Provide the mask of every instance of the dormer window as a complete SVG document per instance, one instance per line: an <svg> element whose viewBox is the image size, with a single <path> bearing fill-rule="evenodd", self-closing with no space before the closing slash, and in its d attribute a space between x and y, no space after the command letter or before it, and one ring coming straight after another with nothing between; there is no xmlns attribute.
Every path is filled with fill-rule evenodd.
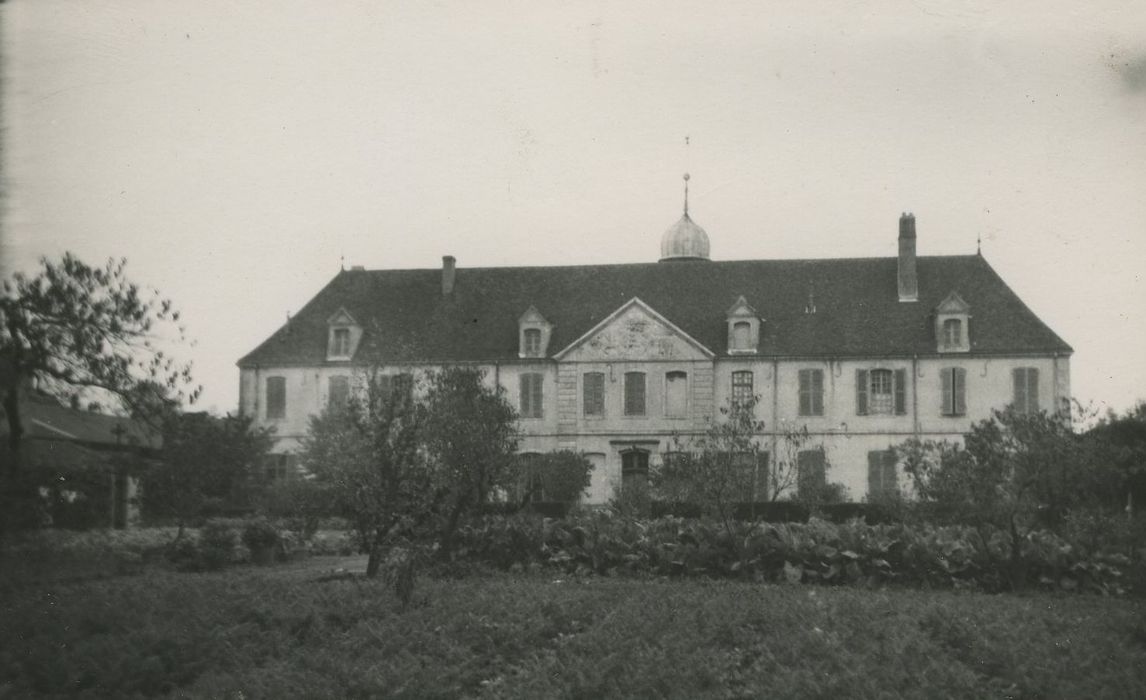
<svg viewBox="0 0 1146 700"><path fill-rule="evenodd" d="M969 331L970 307L954 290L935 309L935 332L938 352L970 352L970 335Z"/></svg>
<svg viewBox="0 0 1146 700"><path fill-rule="evenodd" d="M526 358L540 358L546 356L552 327L535 307L531 307L519 318L519 357Z"/></svg>
<svg viewBox="0 0 1146 700"><path fill-rule="evenodd" d="M344 309L341 309L328 319L328 340L327 361L344 361L352 359L362 334L361 327L351 315Z"/></svg>
<svg viewBox="0 0 1146 700"><path fill-rule="evenodd" d="M758 351L761 320L756 312L747 302L742 295L727 312L728 336L728 354L753 354Z"/></svg>

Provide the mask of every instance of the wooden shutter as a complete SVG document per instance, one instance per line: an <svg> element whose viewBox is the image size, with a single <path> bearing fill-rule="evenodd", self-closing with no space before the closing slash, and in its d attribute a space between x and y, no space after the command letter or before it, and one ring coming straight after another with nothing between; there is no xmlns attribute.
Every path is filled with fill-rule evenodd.
<svg viewBox="0 0 1146 700"><path fill-rule="evenodd" d="M520 375L520 411L523 417L530 418L541 418L541 412L542 398L541 375L529 373Z"/></svg>
<svg viewBox="0 0 1146 700"><path fill-rule="evenodd" d="M818 370L811 370L812 382L812 415L823 415L823 371Z"/></svg>
<svg viewBox="0 0 1146 700"><path fill-rule="evenodd" d="M867 415L868 411L868 370L856 369L856 411L857 415Z"/></svg>
<svg viewBox="0 0 1146 700"><path fill-rule="evenodd" d="M1026 373L1027 411L1031 413L1037 413L1039 409L1038 380L1038 370L1034 368L1027 368Z"/></svg>
<svg viewBox="0 0 1146 700"><path fill-rule="evenodd" d="M898 369L894 371L894 412L898 415L906 415L906 371L903 369Z"/></svg>
<svg viewBox="0 0 1146 700"><path fill-rule="evenodd" d="M625 394L624 398L625 406L625 415L636 416L645 415L646 410L645 389L645 377L644 373L638 372L627 372L625 375Z"/></svg>
<svg viewBox="0 0 1146 700"><path fill-rule="evenodd" d="M942 383L941 414L945 416L953 415L954 399L953 401L952 370L944 367L940 372L941 379Z"/></svg>
<svg viewBox="0 0 1146 700"><path fill-rule="evenodd" d="M1013 380L1013 406L1016 411L1022 412L1026 412L1027 400L1025 373L1025 368L1016 368L1012 370Z"/></svg>
<svg viewBox="0 0 1146 700"><path fill-rule="evenodd" d="M953 409L955 415L965 415L966 411L965 392L965 381L966 371L962 368L953 368L951 380L953 392Z"/></svg>
<svg viewBox="0 0 1146 700"><path fill-rule="evenodd" d="M285 417L286 390L285 377L267 377L266 382L266 417L269 419L280 419Z"/></svg>
<svg viewBox="0 0 1146 700"><path fill-rule="evenodd" d="M882 453L878 451L868 451L868 496L878 495L882 493Z"/></svg>
<svg viewBox="0 0 1146 700"><path fill-rule="evenodd" d="M800 370L798 374L799 386L799 415L804 416L811 415L812 411L811 403L810 370Z"/></svg>
<svg viewBox="0 0 1146 700"><path fill-rule="evenodd" d="M587 416L602 416L604 412L604 374L599 372L588 372L583 375L583 413Z"/></svg>
<svg viewBox="0 0 1146 700"><path fill-rule="evenodd" d="M335 409L344 409L349 399L349 379L345 376L334 376L329 378L328 403L328 407Z"/></svg>

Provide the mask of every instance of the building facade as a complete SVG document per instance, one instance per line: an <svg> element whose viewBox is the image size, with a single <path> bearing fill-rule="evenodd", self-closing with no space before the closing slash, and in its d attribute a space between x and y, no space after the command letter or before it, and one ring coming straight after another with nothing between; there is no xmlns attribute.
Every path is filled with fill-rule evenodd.
<svg viewBox="0 0 1146 700"><path fill-rule="evenodd" d="M958 441L971 424L1010 404L1023 411L1057 411L1070 397L1069 347L1025 306L981 256L917 256L914 216L900 217L896 258L711 261L708 234L689 217L686 200L684 216L663 235L658 263L591 266L459 268L448 255L439 270L343 270L279 331L240 360L240 411L277 430L276 452L287 469L312 415L354 393L367 369L416 386L420 373L446 365L478 365L519 410L523 454L568 449L585 453L594 466L586 502L605 503L673 451L674 439L700 433L732 403L755 397L755 416L765 424L758 443L779 464L790 432L808 430L798 456L800 466L842 486L848 499L859 501L906 485L888 450L910 438Z"/></svg>

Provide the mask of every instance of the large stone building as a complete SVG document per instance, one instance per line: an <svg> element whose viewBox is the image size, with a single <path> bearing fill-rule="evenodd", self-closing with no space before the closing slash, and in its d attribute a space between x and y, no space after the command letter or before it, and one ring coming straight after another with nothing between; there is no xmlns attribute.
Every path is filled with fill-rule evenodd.
<svg viewBox="0 0 1146 700"><path fill-rule="evenodd" d="M895 487L900 479L888 448L912 437L955 440L974 422L1009 404L1025 411L1056 411L1069 396L1069 347L1013 293L982 256L916 256L915 217L905 214L899 221L897 258L711 261L707 233L689 217L686 198L685 213L662 237L659 263L533 267L463 268L447 255L440 269L341 271L291 320L240 361L241 411L278 430L276 451L285 470L312 414L349 395L365 368L379 368L397 383L426 369L451 364L477 365L504 390L521 415L522 453L569 449L585 452L595 466L587 501L605 502L672 448L673 436L699 432L730 403L757 395L756 415L765 425L759 444L775 456L784 432L805 427L810 435L800 459L812 471L827 465L827 480L841 484L852 501Z"/></svg>

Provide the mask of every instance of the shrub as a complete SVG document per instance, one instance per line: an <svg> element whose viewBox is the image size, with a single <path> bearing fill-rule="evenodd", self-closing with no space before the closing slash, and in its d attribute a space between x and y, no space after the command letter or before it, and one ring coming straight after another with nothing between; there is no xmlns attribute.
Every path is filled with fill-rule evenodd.
<svg viewBox="0 0 1146 700"><path fill-rule="evenodd" d="M257 518L245 523L242 532L242 540L244 544L250 551L253 560L261 564L269 563L273 555L275 547L280 544L281 539L278 529L265 518Z"/></svg>
<svg viewBox="0 0 1146 700"><path fill-rule="evenodd" d="M208 521L200 531L199 546L199 562L204 570L216 570L221 569L235 560L238 541L239 537L237 528L231 522L221 519Z"/></svg>

